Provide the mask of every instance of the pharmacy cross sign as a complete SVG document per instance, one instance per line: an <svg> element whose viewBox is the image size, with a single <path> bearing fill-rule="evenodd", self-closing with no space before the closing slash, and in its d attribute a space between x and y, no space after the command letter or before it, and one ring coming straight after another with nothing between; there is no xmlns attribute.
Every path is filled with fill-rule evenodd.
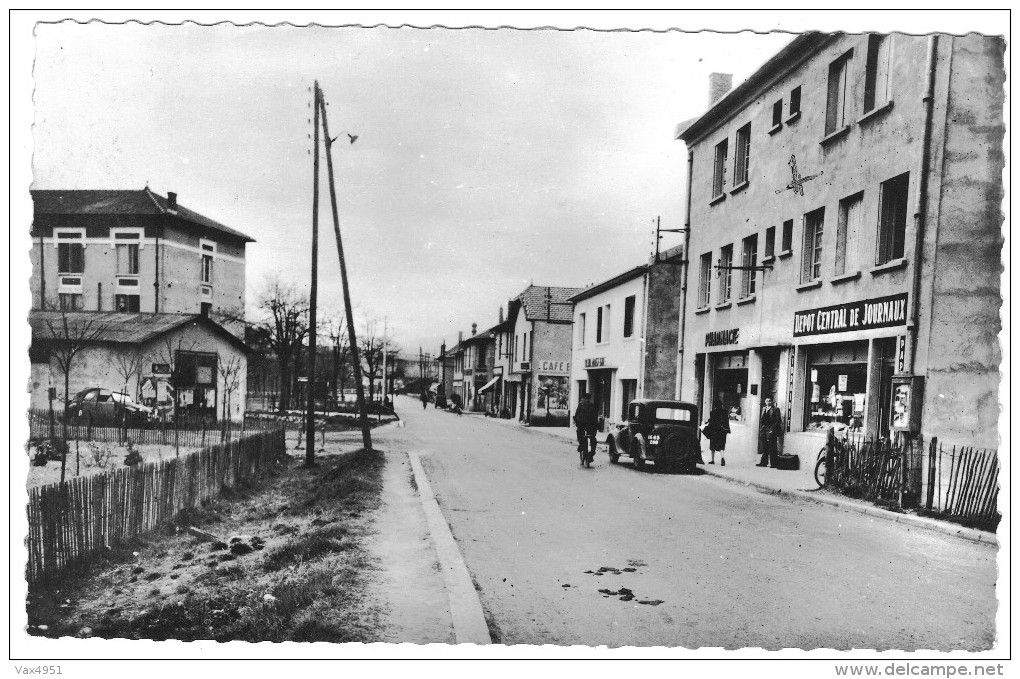
<svg viewBox="0 0 1020 679"><path fill-rule="evenodd" d="M775 190L775 194L779 194L784 190L792 190L801 196L804 195L803 185L807 182L824 174L823 170L813 175L801 176L798 171L797 167L797 163L795 155L791 155L789 163L792 173L792 181L788 183L784 189Z"/></svg>

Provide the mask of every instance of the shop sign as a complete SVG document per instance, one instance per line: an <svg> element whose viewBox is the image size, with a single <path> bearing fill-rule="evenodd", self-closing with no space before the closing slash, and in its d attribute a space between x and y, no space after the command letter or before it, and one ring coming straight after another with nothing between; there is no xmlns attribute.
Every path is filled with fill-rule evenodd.
<svg viewBox="0 0 1020 679"><path fill-rule="evenodd" d="M707 332L705 336L705 346L717 346L738 344L739 340L739 329L724 330Z"/></svg>
<svg viewBox="0 0 1020 679"><path fill-rule="evenodd" d="M166 363L153 363L151 371L153 375L169 375L171 371L170 369L170 365Z"/></svg>
<svg viewBox="0 0 1020 679"><path fill-rule="evenodd" d="M539 362L539 367L538 372L544 374L569 374L570 368L570 363L566 361L558 361L544 360Z"/></svg>
<svg viewBox="0 0 1020 679"><path fill-rule="evenodd" d="M597 357L593 358L585 358L585 368L596 368L605 366L605 357Z"/></svg>
<svg viewBox="0 0 1020 679"><path fill-rule="evenodd" d="M846 392L848 384L848 374L839 374L838 377L838 392Z"/></svg>
<svg viewBox="0 0 1020 679"><path fill-rule="evenodd" d="M873 329L905 325L907 316L907 292L895 295L799 312L795 312L793 337L799 337Z"/></svg>

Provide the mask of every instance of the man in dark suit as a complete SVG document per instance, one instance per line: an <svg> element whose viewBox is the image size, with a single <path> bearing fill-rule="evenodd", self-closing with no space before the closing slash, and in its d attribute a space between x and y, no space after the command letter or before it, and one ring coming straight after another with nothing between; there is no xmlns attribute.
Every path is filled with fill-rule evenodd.
<svg viewBox="0 0 1020 679"><path fill-rule="evenodd" d="M762 467L770 466L774 468L778 465L779 441L783 433L783 420L780 410L775 406L771 397L766 397L764 407L761 413L759 428L759 451L762 456L761 461L757 466Z"/></svg>
<svg viewBox="0 0 1020 679"><path fill-rule="evenodd" d="M582 394L574 415L574 423L577 428L578 452L583 453L588 452L593 457L597 444L596 435L598 428L598 414L589 394Z"/></svg>

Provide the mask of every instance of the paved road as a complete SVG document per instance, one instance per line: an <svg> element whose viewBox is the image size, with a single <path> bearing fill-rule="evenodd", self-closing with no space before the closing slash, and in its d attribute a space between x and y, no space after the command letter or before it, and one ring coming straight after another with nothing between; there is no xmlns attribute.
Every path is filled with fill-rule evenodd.
<svg viewBox="0 0 1020 679"><path fill-rule="evenodd" d="M407 426L378 432L401 446L421 452L431 484L478 588L497 641L502 643L664 646L744 648L988 649L994 642L996 548L851 513L831 507L770 496L719 479L638 471L628 464L613 465L601 454L592 469L581 469L570 443L472 416L459 417L399 399L398 408Z"/></svg>

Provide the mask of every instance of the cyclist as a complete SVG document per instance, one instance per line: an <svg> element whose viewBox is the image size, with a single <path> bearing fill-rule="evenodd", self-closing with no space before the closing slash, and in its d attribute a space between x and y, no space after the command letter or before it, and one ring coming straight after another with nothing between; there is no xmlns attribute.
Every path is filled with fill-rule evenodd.
<svg viewBox="0 0 1020 679"><path fill-rule="evenodd" d="M583 394L573 417L575 425L577 429L578 451L581 457L581 464L590 464L594 457L597 444L596 435L598 427L598 416L590 394Z"/></svg>

